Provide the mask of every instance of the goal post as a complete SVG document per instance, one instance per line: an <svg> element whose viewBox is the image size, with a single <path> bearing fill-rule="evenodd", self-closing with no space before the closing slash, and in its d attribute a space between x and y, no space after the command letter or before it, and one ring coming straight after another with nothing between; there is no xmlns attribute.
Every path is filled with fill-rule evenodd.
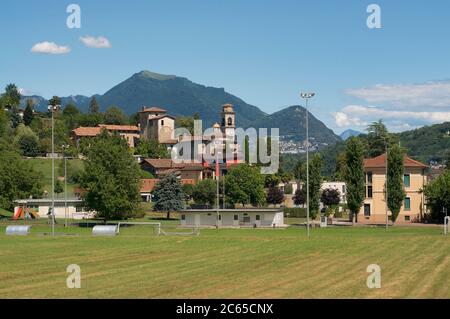
<svg viewBox="0 0 450 319"><path fill-rule="evenodd" d="M446 216L444 219L444 235L447 235L448 234L448 230L449 224L450 216Z"/></svg>
<svg viewBox="0 0 450 319"><path fill-rule="evenodd" d="M152 226L152 228L154 232L155 235L159 236L161 233L161 223L155 222L119 222L117 226L117 234L121 233L120 232L120 226L126 225L135 226Z"/></svg>

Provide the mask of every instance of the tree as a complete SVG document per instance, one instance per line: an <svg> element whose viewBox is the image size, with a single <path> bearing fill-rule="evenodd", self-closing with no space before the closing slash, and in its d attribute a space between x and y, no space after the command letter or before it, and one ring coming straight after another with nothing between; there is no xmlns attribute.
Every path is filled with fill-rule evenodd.
<svg viewBox="0 0 450 319"><path fill-rule="evenodd" d="M385 153L386 147L386 142L388 146L389 145L393 145L397 143L397 138L390 134L382 120L374 122L368 126L367 130L368 134L366 138L367 138L367 157L375 157Z"/></svg>
<svg viewBox="0 0 450 319"><path fill-rule="evenodd" d="M135 154L143 156L149 158L170 158L170 154L165 146L159 143L158 140L154 139L148 139L146 140L140 140L138 145L135 150Z"/></svg>
<svg viewBox="0 0 450 319"><path fill-rule="evenodd" d="M34 133L32 134L28 134L22 135L18 138L17 143L20 149L23 156L32 157L36 157L39 153L39 141L36 135Z"/></svg>
<svg viewBox="0 0 450 319"><path fill-rule="evenodd" d="M194 186L193 193L192 195L195 202L199 204L205 204L213 206L216 201L217 192L217 188L216 181L212 179L206 179L199 182Z"/></svg>
<svg viewBox="0 0 450 319"><path fill-rule="evenodd" d="M294 168L293 174L297 182L297 187L300 188L301 184L301 183L306 181L306 163L301 161L298 161Z"/></svg>
<svg viewBox="0 0 450 319"><path fill-rule="evenodd" d="M194 135L194 119L193 117L185 116L180 116L182 117L177 117L175 120L175 127L178 128L184 128L188 129L191 135Z"/></svg>
<svg viewBox="0 0 450 319"><path fill-rule="evenodd" d="M424 194L426 198L427 207L429 207L431 211L431 220L435 222L442 222L445 216L445 208L447 211L447 215L450 215L450 170L447 170L439 176L424 187Z"/></svg>
<svg viewBox="0 0 450 319"><path fill-rule="evenodd" d="M78 127L79 119L81 113L79 109L77 108L75 104L71 103L68 103L64 108L62 113L63 115L63 120L65 121L66 125L69 130L72 130Z"/></svg>
<svg viewBox="0 0 450 319"><path fill-rule="evenodd" d="M293 197L294 204L298 206L303 205L306 203L306 193L305 189L302 189L298 188L295 193Z"/></svg>
<svg viewBox="0 0 450 319"><path fill-rule="evenodd" d="M89 112L92 113L99 113L99 105L95 96L93 96L90 101L89 108Z"/></svg>
<svg viewBox="0 0 450 319"><path fill-rule="evenodd" d="M8 117L5 111L4 110L3 106L0 103L0 138L4 135L8 126Z"/></svg>
<svg viewBox="0 0 450 319"><path fill-rule="evenodd" d="M226 198L229 203L234 204L239 203L244 205L251 204L254 206L259 206L265 203L264 182L264 178L260 173L258 167L250 166L246 164L241 164L231 168L228 173L225 180L226 194Z"/></svg>
<svg viewBox="0 0 450 319"><path fill-rule="evenodd" d="M117 134L110 134L104 129L100 135L94 138L90 142L90 147L86 152L85 169L80 179L80 185L85 191L82 196L85 206L90 210L97 212L97 217L104 219L106 221L112 219L126 219L134 216L139 213L140 201L140 170L139 166L133 157L129 152L127 142Z"/></svg>
<svg viewBox="0 0 450 319"><path fill-rule="evenodd" d="M392 216L392 221L395 222L397 218L405 198L405 192L403 186L404 166L403 162L404 158L404 155L402 150L398 144L396 144L389 148L388 157L387 179L388 199L388 206L391 212Z"/></svg>
<svg viewBox="0 0 450 319"><path fill-rule="evenodd" d="M22 118L20 115L19 109L18 106L14 105L12 107L11 105L10 114L11 124L12 128L16 128L20 124L22 123Z"/></svg>
<svg viewBox="0 0 450 319"><path fill-rule="evenodd" d="M175 174L169 174L163 178L157 183L153 192L154 200L154 211L163 211L167 213L167 219L170 219L170 212L179 210L183 208L184 196L181 183Z"/></svg>
<svg viewBox="0 0 450 319"><path fill-rule="evenodd" d="M0 147L0 207L4 209L12 211L14 207L13 200L30 198L30 196L34 198L40 198L42 195L42 174L34 170L29 161L24 160L16 153L7 149L7 148Z"/></svg>
<svg viewBox="0 0 450 319"><path fill-rule="evenodd" d="M57 96L53 96L49 101L49 105L54 106L61 105L61 98Z"/></svg>
<svg viewBox="0 0 450 319"><path fill-rule="evenodd" d="M90 113L86 114L80 114L78 117L78 125L88 127L93 127L97 126L103 122L104 121L103 116L103 114L99 113Z"/></svg>
<svg viewBox="0 0 450 319"><path fill-rule="evenodd" d="M19 91L19 90L15 84L7 84L5 88L5 92L1 97L3 106L9 109L10 109L15 106L17 108L20 104L21 95Z"/></svg>
<svg viewBox="0 0 450 319"><path fill-rule="evenodd" d="M319 154L315 154L309 164L309 176L310 174L309 181L309 197L310 215L314 220L319 211L320 203L320 193L322 181L322 177L321 173L323 164L322 160Z"/></svg>
<svg viewBox="0 0 450 319"><path fill-rule="evenodd" d="M446 156L447 157L446 160L446 169L449 170L450 170L450 150L448 150Z"/></svg>
<svg viewBox="0 0 450 319"><path fill-rule="evenodd" d="M189 201L192 198L194 190L194 185L190 184L183 184L182 186L182 190L184 194L186 203L187 205Z"/></svg>
<svg viewBox="0 0 450 319"><path fill-rule="evenodd" d="M284 193L279 187L271 186L268 190L268 192L266 198L267 203L270 204L275 205L283 203L284 199L285 198Z"/></svg>
<svg viewBox="0 0 450 319"><path fill-rule="evenodd" d="M337 189L333 188L327 188L322 191L321 198L322 203L328 207L332 207L339 204L340 202L340 193Z"/></svg>
<svg viewBox="0 0 450 319"><path fill-rule="evenodd" d="M24 111L23 120L24 124L27 126L28 126L32 123L34 116L34 111L33 100L31 99L27 99L26 103L26 107Z"/></svg>
<svg viewBox="0 0 450 319"><path fill-rule="evenodd" d="M345 171L346 169L346 162L345 151L343 151L338 154L336 158L336 166L334 174L334 180L340 181L344 180L344 177L346 173Z"/></svg>
<svg viewBox="0 0 450 319"><path fill-rule="evenodd" d="M346 164L344 180L345 180L347 189L347 204L352 216L352 221L354 220L353 215L357 223L357 217L365 196L365 191L364 168L363 164L364 158L364 148L362 142L356 137L352 137L347 140L345 154Z"/></svg>
<svg viewBox="0 0 450 319"><path fill-rule="evenodd" d="M35 133L31 129L31 128L24 125L25 124L20 124L16 129L16 135L14 138L14 143L20 150L21 155L29 157L34 157L38 155L39 151L39 140Z"/></svg>
<svg viewBox="0 0 450 319"><path fill-rule="evenodd" d="M122 125L127 124L128 120L126 116L120 108L116 106L110 106L106 111L104 115L104 120L105 124L118 125Z"/></svg>
<svg viewBox="0 0 450 319"><path fill-rule="evenodd" d="M58 197L63 191L64 193L64 190L63 185L61 181L57 179L55 182L54 191L57 196Z"/></svg>

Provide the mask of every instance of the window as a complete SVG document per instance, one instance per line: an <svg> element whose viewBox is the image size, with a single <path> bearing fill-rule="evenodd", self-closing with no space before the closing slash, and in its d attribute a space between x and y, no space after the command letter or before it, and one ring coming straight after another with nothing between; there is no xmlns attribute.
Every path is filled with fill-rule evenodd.
<svg viewBox="0 0 450 319"><path fill-rule="evenodd" d="M84 210L85 209L81 206L76 206L76 212L83 212Z"/></svg>
<svg viewBox="0 0 450 319"><path fill-rule="evenodd" d="M161 125L164 125L164 120L161 120Z"/></svg>
<svg viewBox="0 0 450 319"><path fill-rule="evenodd" d="M183 213L181 216L181 220L185 221L183 220L185 220L185 215Z"/></svg>
<svg viewBox="0 0 450 319"><path fill-rule="evenodd" d="M229 118L228 119L228 126L231 126L233 121L231 117Z"/></svg>
<svg viewBox="0 0 450 319"><path fill-rule="evenodd" d="M406 211L410 211L411 209L411 199L408 197L405 198L404 206L404 210Z"/></svg>
<svg viewBox="0 0 450 319"><path fill-rule="evenodd" d="M256 215L256 220L259 221L260 219L260 215Z"/></svg>
<svg viewBox="0 0 450 319"><path fill-rule="evenodd" d="M219 213L218 218L218 220L222 220L222 217Z"/></svg>
<svg viewBox="0 0 450 319"><path fill-rule="evenodd" d="M410 216L408 215L406 216L405 217L405 221L410 221Z"/></svg>
<svg viewBox="0 0 450 319"><path fill-rule="evenodd" d="M367 186L367 198L372 198L373 196L373 187L371 186Z"/></svg>
<svg viewBox="0 0 450 319"><path fill-rule="evenodd" d="M364 215L365 217L369 217L371 213L370 210L370 204L364 204Z"/></svg>
<svg viewBox="0 0 450 319"><path fill-rule="evenodd" d="M372 172L367 172L367 182L368 184L372 184L373 174Z"/></svg>
<svg viewBox="0 0 450 319"><path fill-rule="evenodd" d="M342 194L345 194L346 192L346 185L342 185Z"/></svg>
<svg viewBox="0 0 450 319"><path fill-rule="evenodd" d="M410 187L410 174L404 174L404 186L406 187Z"/></svg>
<svg viewBox="0 0 450 319"><path fill-rule="evenodd" d="M234 215L234 220L237 221L239 220L239 216L238 215Z"/></svg>

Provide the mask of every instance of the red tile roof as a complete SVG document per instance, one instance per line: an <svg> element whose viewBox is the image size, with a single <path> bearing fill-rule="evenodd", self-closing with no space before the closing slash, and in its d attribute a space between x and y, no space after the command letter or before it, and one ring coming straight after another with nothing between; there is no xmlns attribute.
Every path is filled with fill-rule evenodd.
<svg viewBox="0 0 450 319"><path fill-rule="evenodd" d="M367 168L385 168L386 166L386 153L383 154L378 156L374 158L366 159L364 161L364 167ZM428 166L405 155L404 158L404 166L406 167L410 167L427 168Z"/></svg>
<svg viewBox="0 0 450 319"><path fill-rule="evenodd" d="M138 126L130 125L108 125L100 124L99 127L101 128L105 128L110 131L133 131L139 132L140 130Z"/></svg>
<svg viewBox="0 0 450 319"><path fill-rule="evenodd" d="M71 131L77 136L80 137L87 137L96 136L100 134L101 132L101 127L79 127Z"/></svg>
<svg viewBox="0 0 450 319"><path fill-rule="evenodd" d="M166 110L158 107L152 107L146 108L148 107L143 107L142 111L138 112L141 113L146 113L151 112L149 113L156 112L167 112Z"/></svg>
<svg viewBox="0 0 450 319"><path fill-rule="evenodd" d="M140 192L143 193L148 193L152 192L154 188L159 180L160 179L141 179L141 185ZM195 185L195 180L193 179L181 179L181 182L184 186L184 184L188 184Z"/></svg>

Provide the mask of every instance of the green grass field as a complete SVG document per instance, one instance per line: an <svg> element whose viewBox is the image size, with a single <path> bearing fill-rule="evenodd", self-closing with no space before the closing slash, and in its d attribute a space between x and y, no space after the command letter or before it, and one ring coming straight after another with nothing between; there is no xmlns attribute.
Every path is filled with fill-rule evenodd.
<svg viewBox="0 0 450 319"><path fill-rule="evenodd" d="M42 158L31 158L26 160L31 163L35 170L41 172L43 177L43 190L47 191L50 197L52 186L52 172L51 170L52 166L51 162L51 158L46 159ZM64 173L63 169L60 169L60 166L63 165L63 159L55 159L55 175L56 177L60 176L63 177ZM68 176L70 173L70 167L76 168L82 168L83 164L83 161L78 159L70 160L70 164L68 164ZM67 185L68 196L73 197L75 185L69 182ZM59 194L60 199L64 197L64 193Z"/></svg>
<svg viewBox="0 0 450 319"><path fill-rule="evenodd" d="M142 226L123 228L118 238L92 237L90 228L73 227L65 229L59 225L56 232L68 234L53 238L43 234L51 230L45 225L34 225L30 237L12 237L4 235L5 227L4 221L0 227L0 296L7 298L285 298L450 298L450 238L443 237L441 228L431 227L394 227L387 232L382 228L354 227L340 227L312 230L312 238L307 240L304 228L292 227L285 229L239 229L201 230L200 236L153 236L150 229ZM366 269L369 264L377 264L381 267L382 289L368 289L366 285ZM81 268L81 289L66 289L66 267L70 264L78 264ZM170 226L177 225L178 221L169 221Z"/></svg>

